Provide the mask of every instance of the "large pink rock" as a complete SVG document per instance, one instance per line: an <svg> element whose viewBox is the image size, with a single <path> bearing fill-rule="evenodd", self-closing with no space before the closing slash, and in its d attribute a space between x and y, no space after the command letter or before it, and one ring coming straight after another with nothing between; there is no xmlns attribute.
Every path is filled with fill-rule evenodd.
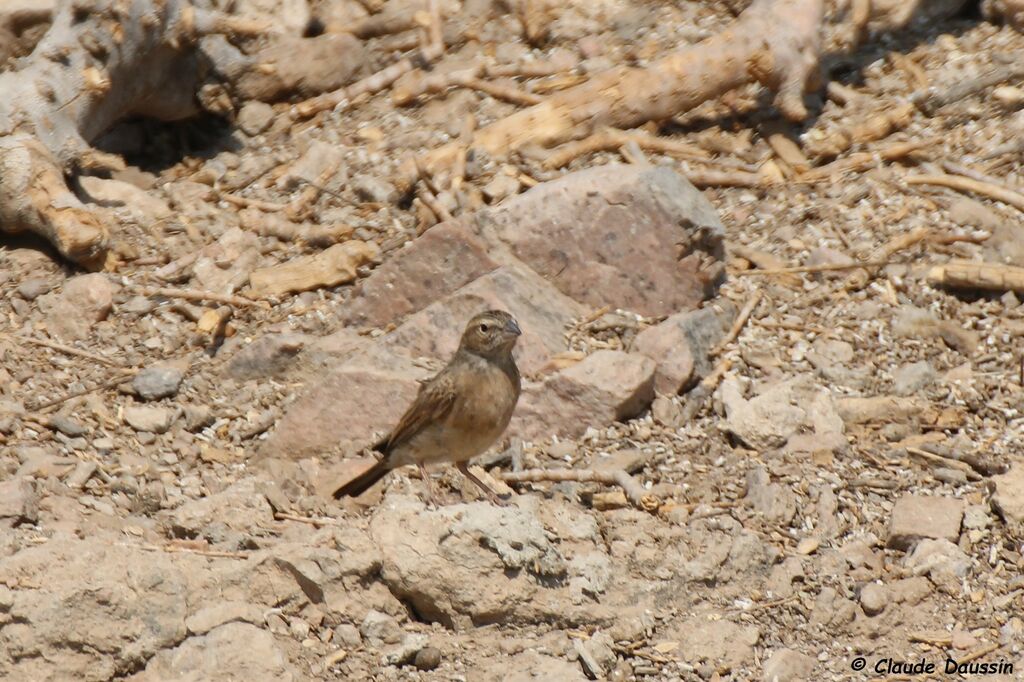
<svg viewBox="0 0 1024 682"><path fill-rule="evenodd" d="M694 311L688 311L672 315L659 324L649 327L638 334L633 343L633 350L649 357L658 364L655 383L656 390L663 395L675 395L691 385L712 369L708 353L726 334L735 315L735 307L725 300L721 305L710 306Z"/></svg>
<svg viewBox="0 0 1024 682"><path fill-rule="evenodd" d="M414 363L408 355L374 345L355 354L345 362L316 380L307 392L291 405L261 449L261 456L292 459L316 456L331 460L339 452L350 454L370 445L394 426L417 394L421 380L432 374Z"/></svg>
<svg viewBox="0 0 1024 682"><path fill-rule="evenodd" d="M397 329L382 340L385 345L407 349L412 354L447 360L456 350L466 323L474 314L487 309L505 309L516 318L523 333L517 344L515 356L523 374L532 374L546 365L554 354L567 350L563 331L571 321L584 315L587 309L561 293L544 279L525 267L508 265L488 273L410 317Z"/></svg>
<svg viewBox="0 0 1024 682"><path fill-rule="evenodd" d="M421 310L437 299L450 293L497 267L497 263L487 255L486 246L480 239L466 231L457 220L434 226L388 259L360 284L341 317L343 323L347 325L381 327Z"/></svg>
<svg viewBox="0 0 1024 682"><path fill-rule="evenodd" d="M503 251L522 261L571 298L596 308L606 305L650 315L665 315L692 308L715 293L723 275L724 231L717 214L704 195L679 174L667 168L611 165L573 173L542 184L496 207L478 212L471 217L480 235L492 246L491 256L501 261Z"/></svg>
<svg viewBox="0 0 1024 682"><path fill-rule="evenodd" d="M611 350L600 350L588 356L580 362L550 376L542 383L529 384L525 387L509 428L509 434L535 442L543 441L554 435L571 438L581 436L589 426L599 427L636 416L649 406L654 397L655 362L642 355Z"/></svg>

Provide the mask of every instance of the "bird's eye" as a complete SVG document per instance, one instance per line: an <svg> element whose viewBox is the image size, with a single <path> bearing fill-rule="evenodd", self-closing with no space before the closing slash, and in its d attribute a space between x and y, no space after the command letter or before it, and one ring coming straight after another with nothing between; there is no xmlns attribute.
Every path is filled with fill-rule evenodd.
<svg viewBox="0 0 1024 682"><path fill-rule="evenodd" d="M487 323L481 323L479 326L480 331L483 333L488 333L490 330L491 326Z"/></svg>

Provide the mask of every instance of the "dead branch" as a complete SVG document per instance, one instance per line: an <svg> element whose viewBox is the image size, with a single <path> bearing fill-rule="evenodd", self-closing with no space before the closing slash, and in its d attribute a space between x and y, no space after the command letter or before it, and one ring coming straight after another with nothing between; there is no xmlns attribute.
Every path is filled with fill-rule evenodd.
<svg viewBox="0 0 1024 682"><path fill-rule="evenodd" d="M498 478L506 483L545 482L567 482L596 483L619 486L634 506L645 511L654 511L661 505L657 497L648 494L639 483L623 470L537 469L528 469L517 472L502 472Z"/></svg>
<svg viewBox="0 0 1024 682"><path fill-rule="evenodd" d="M800 175L795 181L813 183L830 180L847 173L860 172L876 166L881 161L892 161L904 158L922 150L930 147L935 143L934 139L895 143L875 152L863 152L855 153L822 166L810 170Z"/></svg>
<svg viewBox="0 0 1024 682"><path fill-rule="evenodd" d="M237 306L249 306L262 307L267 305L263 302L243 297L207 291L188 289L179 289L163 287L143 287L140 292L146 296L159 296L169 298L174 298L192 301L206 301L222 303Z"/></svg>
<svg viewBox="0 0 1024 682"><path fill-rule="evenodd" d="M631 142L637 144L640 148L692 160L706 161L711 157L706 151L683 142L664 138L659 138L640 131L624 131L606 127L579 141L566 144L553 151L544 161L544 167L552 169L561 168L577 157L600 151L615 150Z"/></svg>
<svg viewBox="0 0 1024 682"><path fill-rule="evenodd" d="M1024 293L1024 268L1000 264L963 261L956 261L943 265L933 267L928 274L928 280L930 284L949 288L982 290Z"/></svg>
<svg viewBox="0 0 1024 682"><path fill-rule="evenodd" d="M416 51L413 55L402 59L372 75L343 88L306 100L295 105L292 111L293 118L302 119L311 117L322 111L352 106L358 98L378 92L388 87L403 75L424 64L428 64L439 58L444 52L444 45L429 45Z"/></svg>
<svg viewBox="0 0 1024 682"><path fill-rule="evenodd" d="M833 158L857 145L882 139L907 126L913 118L916 111L914 105L908 102L898 103L894 106L890 101L866 112L854 112L844 116L843 126L823 134L813 130L806 137L804 146L808 153L819 158Z"/></svg>
<svg viewBox="0 0 1024 682"><path fill-rule="evenodd" d="M123 366L121 363L106 357L98 355L63 344L27 336L4 334L0 334L0 337L16 342L23 342L47 348L66 354L84 358L108 366L114 367Z"/></svg>
<svg viewBox="0 0 1024 682"><path fill-rule="evenodd" d="M852 269L885 266L892 263L888 260L878 260L873 261L846 263L834 263L810 266L799 266L768 269L761 269L749 270L735 273L736 276L776 276L792 274L811 273L848 270Z"/></svg>
<svg viewBox="0 0 1024 682"><path fill-rule="evenodd" d="M904 182L909 185L915 185L924 184L942 186L964 192L973 193L1011 205L1019 210L1024 211L1024 194L996 185L957 175L943 174L933 175L915 175L904 177Z"/></svg>
<svg viewBox="0 0 1024 682"><path fill-rule="evenodd" d="M675 52L645 68L618 67L597 75L581 85L556 93L541 103L500 120L476 132L474 147L498 157L531 143L549 146L607 126L630 129L651 120L664 120L684 112L716 96L750 82L757 81L776 91L776 104L789 119L801 120L807 117L801 94L816 76L821 24L824 8L824 0L756 0L728 28L698 44ZM450 167L459 145L450 143L426 155L423 161L429 171ZM411 161L402 167L399 182L408 187L417 175Z"/></svg>
<svg viewBox="0 0 1024 682"><path fill-rule="evenodd" d="M922 112L930 116L943 107L955 102L959 102L968 97L987 88L1024 77L1024 66L1018 62L995 66L985 74L959 81L950 86L941 87L935 86L916 96L913 101Z"/></svg>
<svg viewBox="0 0 1024 682"><path fill-rule="evenodd" d="M731 343L738 337L746 323L760 302L763 296L763 292L757 289L741 310L734 321L728 333L708 354L712 357L717 356Z"/></svg>
<svg viewBox="0 0 1024 682"><path fill-rule="evenodd" d="M262 296L278 296L348 283L355 279L358 268L379 258L379 248L371 242L364 242L360 240L350 240L331 247L313 256L303 256L278 265L254 270L250 275L250 285L255 292Z"/></svg>

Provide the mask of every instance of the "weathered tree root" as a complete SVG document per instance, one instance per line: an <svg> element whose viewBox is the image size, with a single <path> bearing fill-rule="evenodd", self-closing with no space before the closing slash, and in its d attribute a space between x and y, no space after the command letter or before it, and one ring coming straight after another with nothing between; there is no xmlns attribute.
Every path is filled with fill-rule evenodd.
<svg viewBox="0 0 1024 682"><path fill-rule="evenodd" d="M298 37L283 36L255 55L245 56L221 36L250 37L271 32L268 22L202 10L183 0L63 0L54 14L52 24L19 71L0 74L0 207L0 232L34 232L51 242L63 256L85 267L96 268L106 264L111 226L102 213L85 206L68 186L66 179L88 169L114 170L123 165L120 158L94 150L89 143L122 119L136 115L167 121L189 118L204 109L231 117L238 99L272 100L296 93L308 96L346 83L364 61L361 42L349 36L323 36L307 40L302 47L318 58L312 62L291 60Z"/></svg>
<svg viewBox="0 0 1024 682"><path fill-rule="evenodd" d="M802 97L808 85L816 82L824 0L756 0L728 28L698 44L675 52L645 68L616 68L600 74L580 85L558 92L542 102L481 128L474 136L473 147L498 157L532 143L548 146L589 134L602 126L631 128L652 120L664 120L684 112L716 96L750 82L760 82L776 92L776 104L788 119L803 120L807 114ZM419 160L431 175L451 165L459 150L459 143L449 143ZM412 160L402 167L399 181L408 188L419 175Z"/></svg>
<svg viewBox="0 0 1024 682"><path fill-rule="evenodd" d="M83 168L111 165L112 159L93 150L88 143L124 116L141 115L167 120L180 119L198 113L194 95L200 74L193 45L200 35L237 28L229 19L195 9L183 0L131 0L75 0L62 3L53 17L53 23L21 70L0 74L0 123L0 230L10 233L29 231L47 238L66 258L90 268L104 265L110 227L102 217L82 204L67 185L64 178Z"/></svg>

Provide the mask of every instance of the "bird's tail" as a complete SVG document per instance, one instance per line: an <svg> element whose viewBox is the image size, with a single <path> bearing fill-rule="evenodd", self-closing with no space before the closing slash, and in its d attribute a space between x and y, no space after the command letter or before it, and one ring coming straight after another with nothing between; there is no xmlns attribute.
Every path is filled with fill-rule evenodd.
<svg viewBox="0 0 1024 682"><path fill-rule="evenodd" d="M336 499L346 496L356 497L363 493L387 474L391 467L387 465L386 458L382 458L364 472L344 484L334 492L333 497Z"/></svg>

